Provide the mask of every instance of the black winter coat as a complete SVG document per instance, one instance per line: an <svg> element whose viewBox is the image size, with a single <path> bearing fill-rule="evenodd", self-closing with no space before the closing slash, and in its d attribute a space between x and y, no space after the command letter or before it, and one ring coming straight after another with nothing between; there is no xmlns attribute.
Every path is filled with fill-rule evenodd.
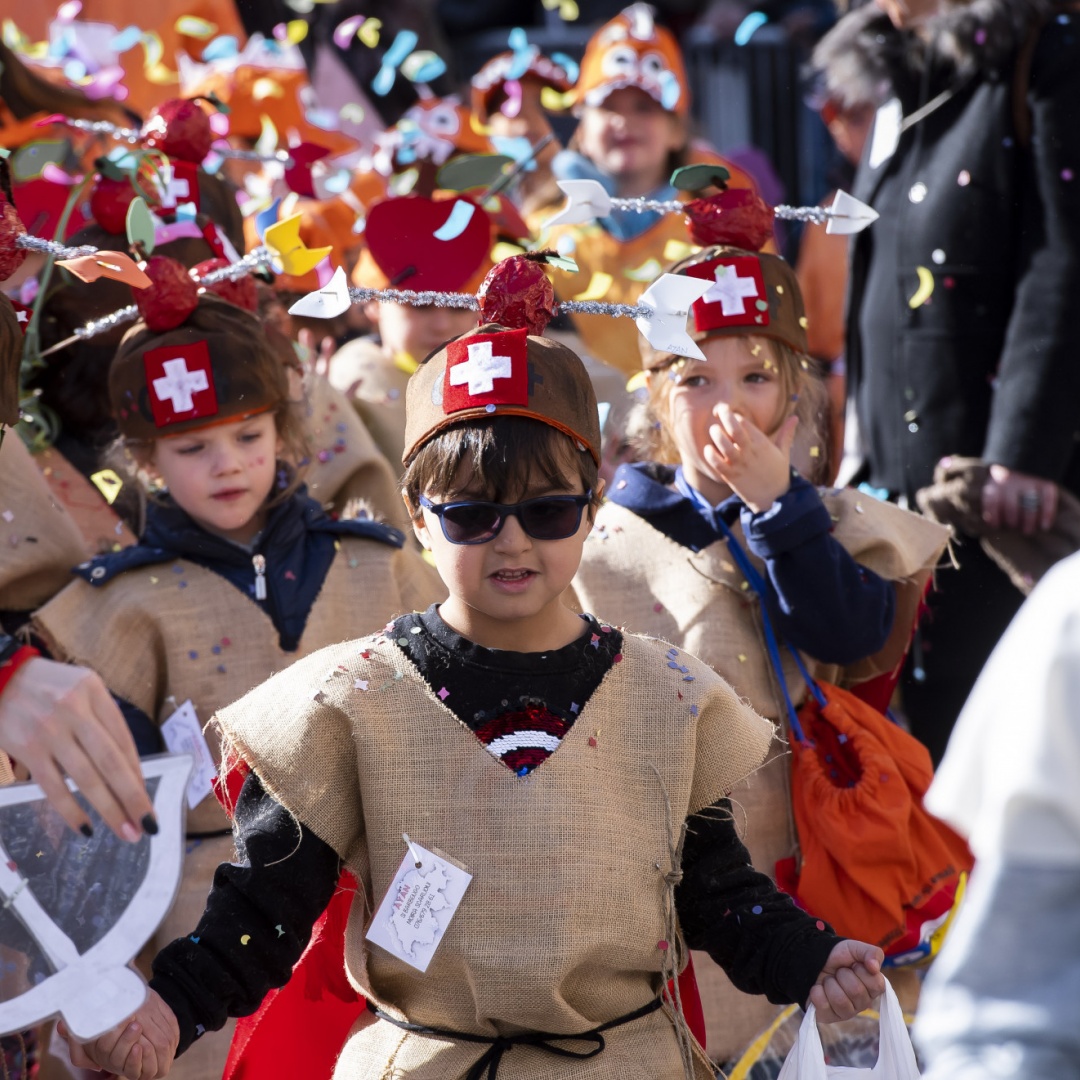
<svg viewBox="0 0 1080 1080"><path fill-rule="evenodd" d="M856 405L866 478L873 485L909 495L930 482L936 461L949 454L971 456L1060 482L1076 494L1080 489L1080 11L1038 9L1032 0L977 0L952 6L931 22L926 40L898 30L872 10L855 11L860 39L911 121L889 159L871 168L872 133L853 190L882 216L853 243L847 346L849 395ZM922 120L911 116L926 105ZM932 275L933 292L923 300Z"/></svg>

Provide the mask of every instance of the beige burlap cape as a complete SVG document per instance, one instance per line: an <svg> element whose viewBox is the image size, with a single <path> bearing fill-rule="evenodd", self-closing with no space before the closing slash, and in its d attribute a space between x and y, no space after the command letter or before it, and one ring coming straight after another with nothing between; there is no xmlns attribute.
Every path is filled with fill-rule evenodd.
<svg viewBox="0 0 1080 1080"><path fill-rule="evenodd" d="M339 853L363 884L352 909L346 943L347 972L357 989L384 1008L417 1023L487 1036L525 1031L581 1032L637 1009L656 997L661 985L671 838L665 816L665 793L677 828L687 814L711 804L760 765L774 731L704 664L682 656L687 673L669 666L666 644L626 634L622 653L553 755L524 779L501 763L426 685L389 632L330 648L295 665L217 715L218 723L270 792ZM363 940L366 922L407 854L402 834L465 865L474 877L425 975ZM498 1074L509 1080L571 1077L575 1080L676 1080L684 1076L672 1019L659 1011L606 1034L607 1049L588 1061L571 1061L521 1046L507 1054ZM382 1021L355 1029L337 1062L336 1080L399 1076L415 1080L460 1079L484 1051L476 1045L409 1033ZM704 1080L712 1071L699 1057L694 1074Z"/></svg>
<svg viewBox="0 0 1080 1080"><path fill-rule="evenodd" d="M598 610L634 631L656 634L700 657L727 680L760 714L783 723L784 703L770 665L761 628L758 600L720 540L698 553L679 545L628 509L609 502L600 509L573 586L578 606L587 611ZM922 590L944 550L949 530L919 516L848 489L821 493L834 522L833 535L858 562L896 585L897 611L891 639L878 654L843 669L804 657L813 677L846 686L894 669L903 657ZM756 868L774 877L776 861L796 853L797 839L791 810L789 760L785 743L776 743L765 766L732 793L734 813ZM706 1017L708 1051L715 1060L724 1061L738 1055L778 1012L778 1006L736 990L721 970L705 953L695 953L694 960ZM787 686L797 704L805 695L805 687L790 655L783 655ZM738 521L731 529L746 549ZM760 570L764 565L751 555Z"/></svg>
<svg viewBox="0 0 1080 1080"><path fill-rule="evenodd" d="M1 611L30 611L44 603L70 581L72 568L86 557L86 549L78 526L64 508L51 494L45 479L17 434L9 429L0 448L0 606Z"/></svg>

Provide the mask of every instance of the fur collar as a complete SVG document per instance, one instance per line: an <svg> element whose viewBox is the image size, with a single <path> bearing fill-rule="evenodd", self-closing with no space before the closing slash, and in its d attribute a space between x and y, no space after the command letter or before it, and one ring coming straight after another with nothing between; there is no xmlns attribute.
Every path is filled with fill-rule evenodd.
<svg viewBox="0 0 1080 1080"><path fill-rule="evenodd" d="M880 104L904 84L918 78L929 64L942 82L963 81L978 70L991 74L1005 71L1035 24L1048 18L1054 0L942 0L940 12L925 24L925 33L897 30L874 3L868 3L845 15L819 43L813 55L813 67L825 84L826 92L847 105Z"/></svg>

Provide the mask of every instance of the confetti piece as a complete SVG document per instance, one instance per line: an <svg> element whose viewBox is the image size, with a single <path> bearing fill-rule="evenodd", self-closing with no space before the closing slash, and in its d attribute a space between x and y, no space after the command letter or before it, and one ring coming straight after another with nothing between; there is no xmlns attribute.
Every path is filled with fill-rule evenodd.
<svg viewBox="0 0 1080 1080"><path fill-rule="evenodd" d="M657 948L661 951L667 951L669 947L668 941L664 940L660 940L657 944Z"/></svg>
<svg viewBox="0 0 1080 1080"><path fill-rule="evenodd" d="M275 930L277 930L279 937L284 936L284 930L280 924L275 926Z"/></svg>
<svg viewBox="0 0 1080 1080"><path fill-rule="evenodd" d="M14 513L9 510L4 510L0 517L2 517L5 522L11 523L14 519Z"/></svg>
<svg viewBox="0 0 1080 1080"><path fill-rule="evenodd" d="M909 308L913 310L927 303L931 298L935 285L935 280L932 272L924 266L916 266L916 272L918 276L918 287L908 301Z"/></svg>
<svg viewBox="0 0 1080 1080"><path fill-rule="evenodd" d="M612 275L597 270L592 276L586 289L573 298L577 301L585 301L598 300L605 296L613 283Z"/></svg>
<svg viewBox="0 0 1080 1080"><path fill-rule="evenodd" d="M630 280L637 282L651 282L657 278L663 269L661 264L656 258L651 258L640 266L635 268L624 270L623 275Z"/></svg>
<svg viewBox="0 0 1080 1080"><path fill-rule="evenodd" d="M123 485L121 478L111 469L105 469L90 475L90 479L102 494L108 505L112 505L118 496Z"/></svg>
<svg viewBox="0 0 1080 1080"><path fill-rule="evenodd" d="M346 103L339 111L339 116L341 120L357 124L362 123L366 115L364 107L357 103Z"/></svg>
<svg viewBox="0 0 1080 1080"><path fill-rule="evenodd" d="M357 36L364 45L370 48L374 48L379 44L382 21L377 18L368 18L359 29Z"/></svg>
<svg viewBox="0 0 1080 1080"><path fill-rule="evenodd" d="M251 939L249 934L245 934L240 937L240 943L245 946L250 942Z"/></svg>
<svg viewBox="0 0 1080 1080"><path fill-rule="evenodd" d="M216 33L219 27L214 23L200 17L189 15L183 15L177 19L174 25L177 32L182 35L202 39L211 39Z"/></svg>
<svg viewBox="0 0 1080 1080"><path fill-rule="evenodd" d="M363 691L367 691L369 684L368 680L358 679L354 681L354 689Z"/></svg>
<svg viewBox="0 0 1080 1080"><path fill-rule="evenodd" d="M449 692L444 685L437 693L441 700L445 701L448 696L450 696Z"/></svg>
<svg viewBox="0 0 1080 1080"><path fill-rule="evenodd" d="M594 736L590 736L587 740L588 747L595 748L598 746L598 739Z"/></svg>
<svg viewBox="0 0 1080 1080"><path fill-rule="evenodd" d="M342 50L347 50L353 38L362 25L366 21L366 17L362 15L357 15L346 19L337 25L333 32L332 37L334 44Z"/></svg>

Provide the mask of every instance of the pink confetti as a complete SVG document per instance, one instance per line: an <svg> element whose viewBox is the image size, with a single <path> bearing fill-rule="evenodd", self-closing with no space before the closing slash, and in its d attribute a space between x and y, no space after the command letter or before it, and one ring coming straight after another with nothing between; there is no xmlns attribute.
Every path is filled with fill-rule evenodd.
<svg viewBox="0 0 1080 1080"><path fill-rule="evenodd" d="M438 691L438 695L444 702L449 695L449 691L444 686Z"/></svg>
<svg viewBox="0 0 1080 1080"><path fill-rule="evenodd" d="M503 87L506 97L499 110L504 116L511 119L517 117L521 111L522 101L522 90L521 83L516 80L510 80L505 83Z"/></svg>
<svg viewBox="0 0 1080 1080"><path fill-rule="evenodd" d="M590 736L587 740L588 747L595 748L598 746L598 739L594 736Z"/></svg>
<svg viewBox="0 0 1080 1080"><path fill-rule="evenodd" d="M985 44L987 39L987 33L985 28L979 28L974 35L974 39L977 45L981 46Z"/></svg>
<svg viewBox="0 0 1080 1080"><path fill-rule="evenodd" d="M42 177L51 183L67 186L71 186L79 182L80 178L72 176L51 162L44 166L42 173Z"/></svg>
<svg viewBox="0 0 1080 1080"><path fill-rule="evenodd" d="M81 0L69 0L57 9L56 20L62 22L72 21L79 15L82 9L82 5Z"/></svg>
<svg viewBox="0 0 1080 1080"><path fill-rule="evenodd" d="M817 920L815 924L819 931L825 931L827 925L821 920Z"/></svg>
<svg viewBox="0 0 1080 1080"><path fill-rule="evenodd" d="M1071 169L1065 168L1067 169L1062 170L1061 175L1062 180L1066 182L1072 181L1074 177L1074 173Z"/></svg>
<svg viewBox="0 0 1080 1080"><path fill-rule="evenodd" d="M332 37L335 45L342 50L347 50L358 29L363 23L366 17L358 14L343 21L334 29Z"/></svg>
<svg viewBox="0 0 1080 1080"><path fill-rule="evenodd" d="M659 603L654 603L653 608L654 612L659 613L664 610L663 605Z"/></svg>
<svg viewBox="0 0 1080 1080"><path fill-rule="evenodd" d="M668 941L664 940L660 940L657 944L657 948L662 951L666 951L669 947Z"/></svg>
<svg viewBox="0 0 1080 1080"><path fill-rule="evenodd" d="M213 111L208 117L211 130L217 136L224 137L229 134L230 126L229 116L221 112Z"/></svg>

